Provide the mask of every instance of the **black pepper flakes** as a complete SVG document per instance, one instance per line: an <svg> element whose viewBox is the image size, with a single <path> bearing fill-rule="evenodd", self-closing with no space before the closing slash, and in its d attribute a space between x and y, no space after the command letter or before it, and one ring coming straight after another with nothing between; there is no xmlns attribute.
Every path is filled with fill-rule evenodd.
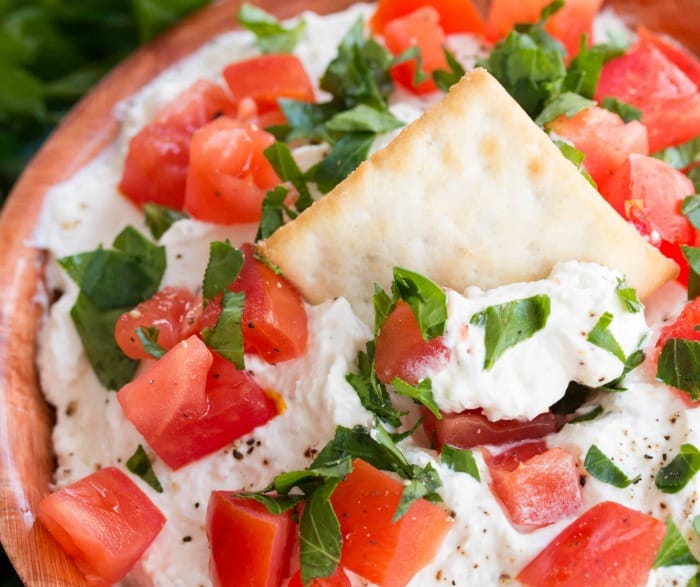
<svg viewBox="0 0 700 587"><path fill-rule="evenodd" d="M244 457L244 455L239 451L235 449L232 452L234 459L238 460L242 460Z"/></svg>
<svg viewBox="0 0 700 587"><path fill-rule="evenodd" d="M187 535L182 538L182 542L184 543L188 543L192 541L192 536Z"/></svg>

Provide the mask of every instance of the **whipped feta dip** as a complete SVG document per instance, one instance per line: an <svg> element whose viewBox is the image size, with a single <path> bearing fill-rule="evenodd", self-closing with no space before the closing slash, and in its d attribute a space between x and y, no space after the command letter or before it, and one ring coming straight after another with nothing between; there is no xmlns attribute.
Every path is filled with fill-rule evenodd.
<svg viewBox="0 0 700 587"><path fill-rule="evenodd" d="M639 348L649 332L642 311L629 311L618 294L618 284L622 282L622 275L597 264L570 261L556 265L546 280L507 285L486 292L476 287L469 288L464 296L448 290L448 317L445 328L444 343L450 351L450 360L444 368L429 370L435 400L442 411L451 412L480 408L490 420L511 419L531 419L544 412L564 395L570 380L594 388L620 377L625 363L608 350L596 345L587 338L602 315L608 313L613 317L608 330L618 342L626 357ZM485 369L485 326L473 323L472 318L490 306L504 304L538 295L549 298L550 313L543 328L506 350L489 369Z"/></svg>
<svg viewBox="0 0 700 587"><path fill-rule="evenodd" d="M651 332L642 314L625 311L616 292L618 274L600 266L572 262L559 265L546 281L506 286L487 292L472 288L462 296L451 292L445 342L453 350L449 367L431 375L435 399L445 412L481 406L489 418L533 418L559 399L572 379L594 387L621 375L623 363L607 351L588 342L585 336L604 312L613 314L610 330L627 356L645 339L652 343L662 323L676 312L680 293L674 290L650 305L646 316L655 315ZM209 586L209 549L204 529L206 505L212 490L262 489L278 472L305 468L338 426L371 425L373 419L345 379L372 334L342 298L308 308L310 341L306 356L274 366L246 355L246 366L262 386L279 393L287 407L283 413L226 448L174 472L154 457L154 471L165 489L161 495L137 477L133 479L167 518L166 526L125 581L126 585L169 587ZM603 500L614 500L662 519L671 516L695 553L700 556L700 541L690 525L700 510L697 481L674 495L661 494L654 486L654 474L687 442L700 446L700 410L688 410L678 397L641 367L627 376L625 393L601 393L597 400L604 414L593 421L569 425L546 439L549 446L561 446L581 458L594 443L630 476L641 475L641 481L622 490L600 482L580 469L585 509ZM145 231L142 215L116 189L129 139L173 96L200 78L220 81L220 70L233 59L257 55L250 33L238 32L219 37L154 81L117 110L124 124L116 142L69 181L52 189L36 239L54 259L108 244L127 223ZM39 339L38 361L43 391L57 413L53 438L57 459L55 486L61 488L106 465L122 467L143 438L125 417L115 397L99 384L88 363L69 314L78 290L57 265L51 262L46 274L50 286L64 293L51 307ZM514 576L574 518L526 533L514 528L489 487L489 472L478 450L474 454L482 481L443 465L438 454L409 438L400 444L411 463L434 466L443 481L438 491L455 520L435 559L412 579L410 587L517 585ZM488 306L545 292L553 302L547 329L505 351L491 371L483 371L483 328L469 323L472 316ZM163 285L199 288L212 239L239 244L254 239L256 226L216 226L193 220L176 222L161 239L168 255ZM327 18L305 13L308 33L296 49L315 82L334 53L339 39L358 16L368 17L372 6L360 5ZM407 123L414 119L436 98L418 99L399 89L392 98L391 111ZM697 571L689 565L652 570L648 586L684 585ZM301 147L294 155L304 169L322 158L325 146ZM479 46L468 36L450 39L463 63L472 58ZM392 139L391 132L375 141L375 150ZM368 586L367 581L351 576L353 586Z"/></svg>

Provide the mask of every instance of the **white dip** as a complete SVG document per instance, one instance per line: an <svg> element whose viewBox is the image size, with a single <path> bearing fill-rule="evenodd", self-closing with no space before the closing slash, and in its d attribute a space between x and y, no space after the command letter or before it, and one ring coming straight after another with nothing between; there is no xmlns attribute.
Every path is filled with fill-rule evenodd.
<svg viewBox="0 0 700 587"><path fill-rule="evenodd" d="M487 293L468 291L466 299L451 293L447 340L454 358L446 371L432 376L437 400L444 409L459 409L482 406L491 418L533 417L562 396L568 378L592 384L619 376L622 363L606 351L588 343L584 336L603 312L613 313L612 331L627 355L647 331L640 315L623 311L615 293L616 275L595 265L562 264L547 282L509 286ZM341 299L308 309L310 340L307 356L272 367L249 355L245 362L263 386L281 393L288 410L234 444L174 473L155 457L154 469L164 488L162 495L131 475L167 518L166 526L128 578L127 584L192 587L208 586L209 551L204 529L206 506L211 489L258 489L266 485L277 472L307 467L315 452L332 437L336 425L370 424L371 419L344 378L371 333ZM653 474L687 442L700 446L700 410L688 410L675 395L639 368L628 380L628 391L603 396L604 415L588 423L569 425L547 440L551 446L560 445L581 458L594 442L628 475L642 474L642 481L622 490L604 484L585 474L584 500L586 508L601 500L615 500L664 520L670 514L696 554L700 556L700 544L689 523L700 511L696 481L674 496L662 494L653 486ZM171 98L199 78L221 81L220 71L231 60L257 54L251 34L237 33L221 36L155 80L117 110L124 123L119 139L71 180L52 189L36 239L55 258L108 245L127 223L145 231L141 213L115 190L129 140ZM66 292L51 308L39 340L39 368L46 399L56 406L57 422L53 437L58 463L55 487L65 486L106 465L122 466L144 440L124 416L114 394L102 389L88 364L69 314L77 288L54 263L46 274L51 286ZM513 528L488 487L488 471L477 453L482 482L444 467L435 453L406 441L402 444L411 461L421 464L433 461L442 478L445 507L455 513L455 522L434 561L413 578L412 587L436 585L483 586L507 584L571 519L524 535ZM488 305L544 292L553 299L548 328L505 352L488 376L479 368L483 358L483 329L472 325L462 334L472 315ZM210 241L229 239L234 245L254 239L255 226L222 227L189 220L176 223L161 239L167 249L168 267L162 285L200 286ZM335 54L338 40L360 14L368 15L371 8L364 5L325 19L306 13L308 34L296 50L315 81ZM398 90L392 102L393 112L408 122L435 98L420 100ZM684 585L694 573L694 567L675 567L653 571L648 585ZM652 304L653 324L659 324L672 313L679 292L670 288ZM451 40L460 58L467 62L479 48L472 38L462 35ZM304 168L319 159L322 146L295 153ZM391 137L379 137L376 148ZM353 576L354 585L366 584Z"/></svg>

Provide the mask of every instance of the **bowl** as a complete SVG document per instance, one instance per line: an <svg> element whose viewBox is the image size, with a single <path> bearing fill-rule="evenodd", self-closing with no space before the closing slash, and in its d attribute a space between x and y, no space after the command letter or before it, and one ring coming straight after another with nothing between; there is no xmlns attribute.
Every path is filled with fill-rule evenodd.
<svg viewBox="0 0 700 587"><path fill-rule="evenodd" d="M48 492L55 464L51 444L52 412L41 395L35 363L36 337L50 294L45 290L42 277L46 255L31 244L46 191L53 185L67 178L90 160L116 136L118 124L112 113L114 106L170 65L188 54L213 36L236 27L233 19L241 0L219 0L135 54L116 69L80 102L47 141L24 172L10 195L0 217L0 230L3 246L0 250L0 291L4 292L0 306L0 505L0 540L26 586L79 586L87 584L73 563L35 520L36 505ZM631 24L641 22L674 35L700 53L700 0L616 0L616 4ZM351 0L256 0L256 4L281 18L290 17L305 9L326 13L342 9L351 4ZM487 2L477 3L485 10Z"/></svg>

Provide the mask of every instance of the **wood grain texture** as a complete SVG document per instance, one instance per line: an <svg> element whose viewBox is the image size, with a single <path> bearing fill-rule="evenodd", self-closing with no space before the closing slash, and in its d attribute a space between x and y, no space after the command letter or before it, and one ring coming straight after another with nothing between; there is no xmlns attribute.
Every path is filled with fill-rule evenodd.
<svg viewBox="0 0 700 587"><path fill-rule="evenodd" d="M32 235L47 189L70 175L96 155L117 133L117 123L112 114L113 107L171 64L189 53L214 35L234 27L234 15L241 0L220 0L133 56L96 87L71 113L38 153L16 185L0 217L0 233L3 245L0 249L0 401L0 540L27 587L62 587L86 585L73 563L61 552L40 525L34 524L37 502L48 493L54 464L50 440L52 415L40 394L34 361L36 334L45 305L46 296L42 286L43 253L31 246ZM629 10L639 10L642 20L652 25L656 22L700 51L700 0L618 0ZM323 13L341 9L351 4L351 0L256 0L256 4L282 17L290 17L305 8Z"/></svg>

